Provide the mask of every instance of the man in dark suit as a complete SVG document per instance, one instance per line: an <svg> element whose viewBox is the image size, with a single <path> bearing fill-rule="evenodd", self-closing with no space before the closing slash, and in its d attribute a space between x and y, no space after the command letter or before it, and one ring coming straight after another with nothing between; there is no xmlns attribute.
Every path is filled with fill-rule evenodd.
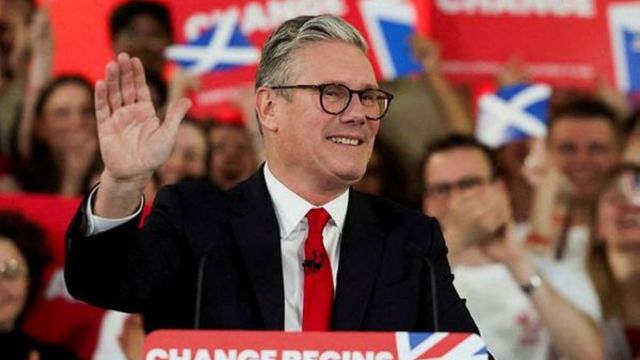
<svg viewBox="0 0 640 360"><path fill-rule="evenodd" d="M347 23L333 16L325 16L299 17L283 23L269 38L263 50L256 81L256 110L264 141L266 162L250 179L226 193L200 182L184 183L161 190L143 230L137 230L143 190L152 173L169 155L178 123L191 104L184 98L170 108L163 123L155 115L139 60L123 54L107 65L106 80L96 83L96 105L101 151L105 165L100 184L88 197L70 226L65 274L72 295L100 306L144 314L147 329L200 327L223 329L345 330L434 330L433 295L425 258L433 261L440 331L478 331L465 306L454 289L440 229L436 221L392 202L348 190L364 173L379 126L393 96L379 89L361 35Z"/></svg>

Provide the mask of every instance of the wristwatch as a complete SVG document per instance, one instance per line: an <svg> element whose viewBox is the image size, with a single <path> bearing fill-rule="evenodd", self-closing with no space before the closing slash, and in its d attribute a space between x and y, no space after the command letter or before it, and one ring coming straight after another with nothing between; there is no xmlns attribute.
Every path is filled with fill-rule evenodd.
<svg viewBox="0 0 640 360"><path fill-rule="evenodd" d="M536 289L542 285L543 281L541 277L537 274L533 274L524 284L520 284L520 288L525 294L530 296L533 292Z"/></svg>

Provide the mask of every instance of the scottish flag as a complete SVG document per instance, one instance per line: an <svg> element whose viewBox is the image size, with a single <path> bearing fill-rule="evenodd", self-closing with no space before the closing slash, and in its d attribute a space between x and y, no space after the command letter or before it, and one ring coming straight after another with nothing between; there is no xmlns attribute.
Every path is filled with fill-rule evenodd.
<svg viewBox="0 0 640 360"><path fill-rule="evenodd" d="M488 359L488 352L485 344L479 336L475 334L461 333L412 333L400 332L396 334L396 343L398 354L398 360L438 359L447 360L483 360Z"/></svg>
<svg viewBox="0 0 640 360"><path fill-rule="evenodd" d="M519 84L501 88L495 93L485 94L479 98L478 111L478 117L476 129L476 136L482 143L494 148L516 140L534 137L546 137L549 102L552 91L551 87L545 84Z"/></svg>
<svg viewBox="0 0 640 360"><path fill-rule="evenodd" d="M361 12L370 40L370 44L379 64L383 77L388 80L422 71L422 67L412 56L412 51L410 45L410 36L415 32L417 16L414 6L410 1L396 0L362 0L359 4Z"/></svg>
<svg viewBox="0 0 640 360"><path fill-rule="evenodd" d="M260 57L260 50L256 48L242 32L238 20L238 13L231 10L222 16L210 27L203 31L196 37L190 40L186 44L170 46L166 51L167 58L174 61L181 67L193 74L199 75L211 72L258 64Z"/></svg>
<svg viewBox="0 0 640 360"><path fill-rule="evenodd" d="M609 5L609 24L617 82L622 90L631 93L640 91L640 3L631 3L613 4Z"/></svg>

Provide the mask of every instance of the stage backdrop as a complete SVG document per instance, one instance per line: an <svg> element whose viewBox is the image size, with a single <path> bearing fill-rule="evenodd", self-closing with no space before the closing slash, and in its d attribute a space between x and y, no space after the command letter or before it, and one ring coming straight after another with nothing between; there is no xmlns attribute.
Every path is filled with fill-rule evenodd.
<svg viewBox="0 0 640 360"><path fill-rule="evenodd" d="M194 109L199 115L207 111L206 107L226 101L235 96L237 86L252 83L260 48L268 33L283 20L301 14L330 13L343 16L361 30L371 43L371 58L380 77L387 79L420 70L411 60L405 37L417 27L430 34L442 44L445 74L457 82L471 83L491 78L499 66L512 55L517 55L531 65L536 81L546 81L555 85L592 86L599 75L607 77L625 91L640 91L640 4L639 0L547 0L525 1L514 0L494 1L462 0L160 0L173 10L177 44L167 53L192 72L204 74L204 87L193 96L199 106ZM48 0L51 10L56 41L55 72L81 72L94 79L103 74L104 63L111 58L107 28L108 13L122 0L105 0L97 2L73 0Z"/></svg>

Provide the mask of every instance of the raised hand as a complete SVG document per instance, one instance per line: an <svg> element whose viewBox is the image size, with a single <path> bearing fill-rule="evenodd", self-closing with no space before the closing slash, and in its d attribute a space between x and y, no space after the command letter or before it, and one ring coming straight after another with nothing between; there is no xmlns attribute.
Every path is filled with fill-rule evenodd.
<svg viewBox="0 0 640 360"><path fill-rule="evenodd" d="M414 58L422 64L427 72L439 70L440 60L440 45L435 41L415 34L411 39L411 45Z"/></svg>
<svg viewBox="0 0 640 360"><path fill-rule="evenodd" d="M105 80L97 81L95 89L95 105L100 149L105 168L100 178L101 183L94 206L94 215L110 218L121 218L132 213L137 207L143 192L154 171L166 161L173 147L179 124L191 105L190 99L182 98L169 106L164 121L160 120L152 103L150 93L146 83L143 66L140 60L123 53L118 55L117 61L108 63Z"/></svg>
<svg viewBox="0 0 640 360"><path fill-rule="evenodd" d="M146 82L142 63L138 58L131 58L126 54L119 54L116 62L110 62L106 68L106 79L96 82L95 93L95 102L100 148L105 167L105 174L118 181L128 181L143 178L150 178L153 171L164 163L168 157L173 146L178 126L192 103L184 98L169 106L165 120L161 121L156 114Z"/></svg>
<svg viewBox="0 0 640 360"><path fill-rule="evenodd" d="M482 242L495 238L500 229L510 222L512 216L508 198L505 191L496 184L490 184L487 188L477 192L460 194L452 199L447 211L444 215L441 220L446 231L455 237L457 250L462 250L471 246L475 246Z"/></svg>

